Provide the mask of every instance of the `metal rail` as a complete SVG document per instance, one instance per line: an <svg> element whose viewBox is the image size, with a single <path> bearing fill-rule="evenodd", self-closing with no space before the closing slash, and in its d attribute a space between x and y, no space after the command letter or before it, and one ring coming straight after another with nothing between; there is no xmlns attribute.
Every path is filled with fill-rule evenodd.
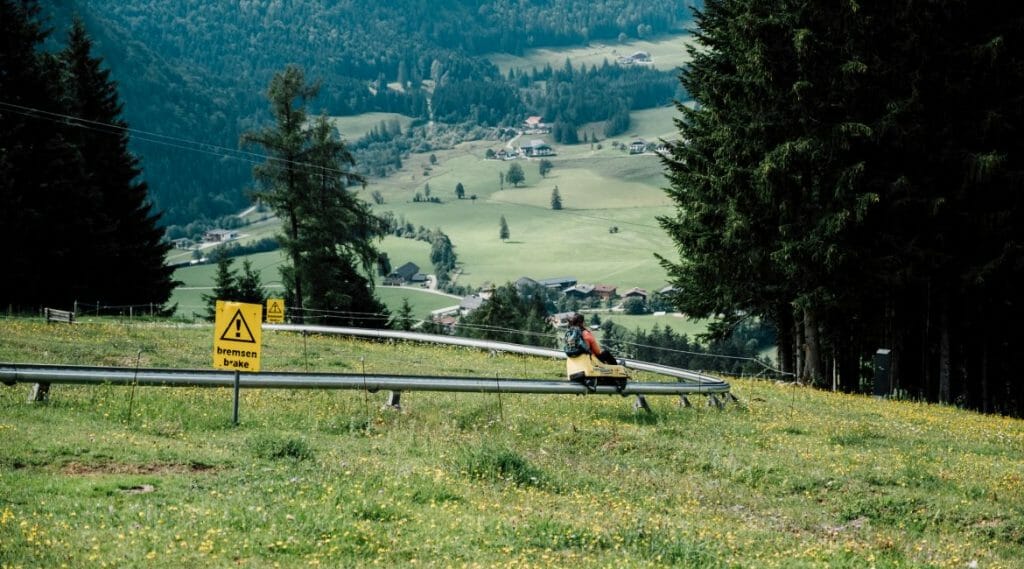
<svg viewBox="0 0 1024 569"><path fill-rule="evenodd" d="M263 323L262 328L266 330L328 334L393 339L453 345L543 357L566 359L565 353L559 350L488 340L473 339L454 336L428 334L390 330L324 326L315 325L269 324ZM627 368L645 371L698 383L707 387L716 387L725 386L725 391L729 391L729 384L718 378L692 371L636 360L623 359Z"/></svg>
<svg viewBox="0 0 1024 569"><path fill-rule="evenodd" d="M563 380L511 379L493 378L305 373L281 373L246 373L239 378L240 387L247 389L349 389L375 392L380 390L497 393L577 394L591 393L588 388L578 383ZM148 369L0 363L0 382L10 385L22 383L100 384L181 387L234 387L236 373L229 371L165 369ZM596 393L631 395L681 395L702 394L711 395L728 393L730 386L724 382L714 385L699 383L665 382L629 382L621 392L612 386L596 386Z"/></svg>

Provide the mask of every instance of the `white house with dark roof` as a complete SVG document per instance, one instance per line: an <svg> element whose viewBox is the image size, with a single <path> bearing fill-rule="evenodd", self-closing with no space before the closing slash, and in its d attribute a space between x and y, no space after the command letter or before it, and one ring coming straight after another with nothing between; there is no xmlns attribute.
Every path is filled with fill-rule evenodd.
<svg viewBox="0 0 1024 569"><path fill-rule="evenodd" d="M237 238L239 235L237 231L225 229L212 229L204 233L204 241L211 242L226 242Z"/></svg>
<svg viewBox="0 0 1024 569"><path fill-rule="evenodd" d="M538 139L533 139L527 144L520 147L521 153L526 157L555 156L555 152L551 146L542 140Z"/></svg>

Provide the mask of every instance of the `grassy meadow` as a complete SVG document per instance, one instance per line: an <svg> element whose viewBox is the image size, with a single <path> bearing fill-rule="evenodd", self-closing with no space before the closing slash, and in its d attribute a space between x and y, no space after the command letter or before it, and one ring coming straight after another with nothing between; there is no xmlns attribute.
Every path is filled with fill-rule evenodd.
<svg viewBox="0 0 1024 569"><path fill-rule="evenodd" d="M555 167L545 178L539 175L537 160L519 160L527 179L520 187L499 186L499 173L506 172L511 163L484 159L485 150L501 148L500 142L476 141L433 152L439 162L431 165L426 154L412 155L401 171L386 179L371 179L364 193L380 190L386 203L375 207L378 212L389 211L418 227L441 228L451 237L463 269L456 282L475 288L488 282L501 284L525 276L537 279L571 276L582 282L614 284L623 290L636 286L656 291L666 284L666 276L654 256L654 251L672 258L675 254L674 246L656 222L656 215L672 215L671 203L662 190L664 182L662 165L656 156L644 155L632 156L604 141L601 150L588 144L557 146L558 155L550 159ZM170 300L179 304L178 315L188 316L203 311L202 295L210 292L216 270L215 264L181 268L174 275L182 283ZM429 244L411 239L387 237L379 244L395 268L410 261L430 273ZM675 109L665 108L634 112L634 128L620 139L620 143L640 136L652 140L667 136ZM279 251L249 256L272 293L280 284L278 266L284 261ZM275 234L280 225L276 218L257 222L240 230L242 244ZM410 302L422 318L438 306L422 293L411 293ZM423 192L429 183L432 195L443 200L440 204L412 201L417 192ZM382 291L381 297L394 312L401 303L401 296ZM506 217L512 237L504 242L499 238L499 217ZM556 185L562 198L563 211L550 209L551 194ZM453 188L459 182L474 199L456 200ZM178 262L191 258L191 251L176 252Z"/></svg>
<svg viewBox="0 0 1024 569"><path fill-rule="evenodd" d="M694 396L695 408L681 408L672 398L649 397L654 413L637 412L619 396L559 396L405 393L402 412L382 408L383 392L243 390L239 426L232 428L230 390L54 385L49 403L26 403L29 385L0 388L0 566L6 567L395 567L871 567L1008 568L1024 566L1024 422L938 406L843 395L772 383L735 380L732 387L743 403L716 410ZM209 326L100 320L68 326L46 325L36 319L0 319L0 361L134 366L141 350L141 366L209 368L213 330ZM565 371L558 361L443 347L264 332L264 370L407 373L557 378Z"/></svg>
<svg viewBox="0 0 1024 569"><path fill-rule="evenodd" d="M507 75L510 68L528 72L534 68L539 70L550 64L552 68L561 68L568 58L576 68L581 65L594 66L601 66L605 60L614 64L619 57L631 55L638 51L647 51L651 56L652 61L650 65L659 70L672 70L680 67L689 62L690 57L686 50L694 41L693 35L681 31L674 34L664 34L648 40L631 39L624 43L613 41L593 41L587 46L569 49L563 48L543 48L529 49L521 56L504 53L494 53L487 56L498 67L503 75Z"/></svg>
<svg viewBox="0 0 1024 569"><path fill-rule="evenodd" d="M369 189L381 191L387 203L374 208L379 211L391 211L418 226L439 227L451 237L464 270L457 282L475 287L487 282L503 283L527 276L536 279L571 276L583 282L608 283L627 289L636 286L649 289L661 288L667 280L653 255L654 251L673 256L674 246L656 222L656 215L672 215L671 203L662 190L664 180L660 161L654 156L631 156L606 144L600 151L587 145L557 146L558 156L550 158L554 168L546 177L539 176L537 160L518 160L527 180L518 187L500 186L500 173L507 172L510 162L483 159L487 148L500 149L498 142L477 141L434 152L439 162L431 166L424 155L416 155L408 160L402 171L386 179L372 180ZM429 183L431 195L442 199L441 204L412 201L417 192L423 193ZM558 212L550 208L551 194L557 185L564 208ZM503 242L499 237L499 219L504 215L510 228L510 238ZM477 199L456 200L453 188L461 182L468 196L477 195ZM404 262L389 252L393 264Z"/></svg>
<svg viewBox="0 0 1024 569"><path fill-rule="evenodd" d="M388 123L396 120L404 131L413 121L412 117L396 113L376 112L370 112L352 116L331 116L330 121L339 132L343 138L349 141L355 141L361 139L374 128L379 126L382 121Z"/></svg>

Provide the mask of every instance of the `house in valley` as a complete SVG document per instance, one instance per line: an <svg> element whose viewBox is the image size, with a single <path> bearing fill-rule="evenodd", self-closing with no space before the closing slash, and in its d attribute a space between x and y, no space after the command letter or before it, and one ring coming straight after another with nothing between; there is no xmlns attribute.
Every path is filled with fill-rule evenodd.
<svg viewBox="0 0 1024 569"><path fill-rule="evenodd" d="M593 290L594 294L605 301L613 299L617 294L617 289L614 285L596 284Z"/></svg>
<svg viewBox="0 0 1024 569"><path fill-rule="evenodd" d="M416 282L417 275L421 275L418 265L411 262L407 262L387 275L384 280L384 284L395 286L413 282ZM424 275L420 282L427 280Z"/></svg>
<svg viewBox="0 0 1024 569"><path fill-rule="evenodd" d="M520 147L520 150L523 155L527 157L533 157L554 156L555 152L550 145L539 139L534 139L527 144Z"/></svg>

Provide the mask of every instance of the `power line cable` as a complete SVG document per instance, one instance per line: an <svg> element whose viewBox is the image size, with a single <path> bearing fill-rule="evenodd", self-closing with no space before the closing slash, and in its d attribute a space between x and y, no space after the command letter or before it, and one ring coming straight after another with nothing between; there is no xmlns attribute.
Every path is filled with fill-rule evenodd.
<svg viewBox="0 0 1024 569"><path fill-rule="evenodd" d="M0 107L23 116L63 124L107 134L130 133L136 142L145 142L182 150L197 152L217 157L238 160L258 166L263 161L295 166L317 172L328 172L343 175L352 174L346 171L305 162L276 157L240 149L235 149L208 142L152 132L117 124L103 122L16 104L0 100ZM583 213L570 209L563 209L564 214L576 217L651 229L662 229L658 226L624 220L620 220ZM509 206L548 211L545 207L512 202L504 202L495 206Z"/></svg>
<svg viewBox="0 0 1024 569"><path fill-rule="evenodd" d="M242 150L225 147L216 144L145 131L121 125L92 120L61 113L0 101L0 106L20 115L91 130L107 134L118 134L123 132L135 135L132 139L180 149L204 153L223 158L229 158L253 164L260 164L260 160L305 168L317 172L328 172L345 175L352 174L344 170Z"/></svg>

